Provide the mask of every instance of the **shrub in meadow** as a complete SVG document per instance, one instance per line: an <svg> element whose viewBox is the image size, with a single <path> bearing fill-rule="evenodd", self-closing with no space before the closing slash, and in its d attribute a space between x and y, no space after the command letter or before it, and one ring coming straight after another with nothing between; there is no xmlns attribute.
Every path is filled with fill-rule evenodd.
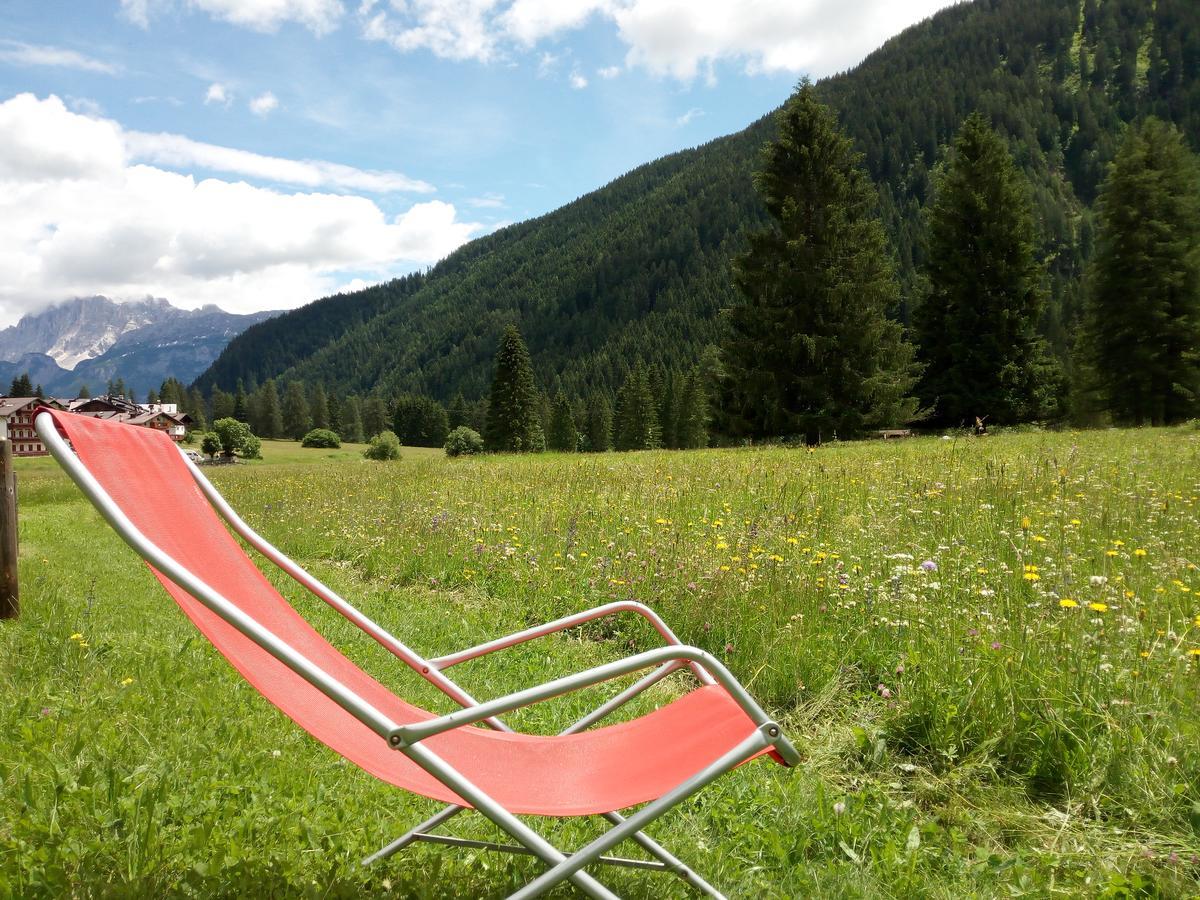
<svg viewBox="0 0 1200 900"><path fill-rule="evenodd" d="M401 446L398 438L395 433L386 429L373 437L368 447L363 454L365 458L375 460L395 460L401 458Z"/></svg>
<svg viewBox="0 0 1200 900"><path fill-rule="evenodd" d="M324 428L315 428L307 433L302 440L302 446L308 448L339 448L341 441L338 435L331 430Z"/></svg>
<svg viewBox="0 0 1200 900"><path fill-rule="evenodd" d="M444 448L447 456L454 457L465 455L472 455L482 452L484 447L482 435L467 426L458 426L449 433Z"/></svg>

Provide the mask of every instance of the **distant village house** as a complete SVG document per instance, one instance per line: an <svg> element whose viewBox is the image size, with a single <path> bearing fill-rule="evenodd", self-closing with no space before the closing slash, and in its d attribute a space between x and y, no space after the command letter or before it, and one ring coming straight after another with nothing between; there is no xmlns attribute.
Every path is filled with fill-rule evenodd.
<svg viewBox="0 0 1200 900"><path fill-rule="evenodd" d="M11 442L14 456L38 456L48 454L33 428L33 413L39 405L95 417L109 419L140 427L146 427L165 432L176 442L182 442L193 421L187 414L178 411L176 404L136 404L119 395L67 400L31 397L0 397L0 435L6 435Z"/></svg>

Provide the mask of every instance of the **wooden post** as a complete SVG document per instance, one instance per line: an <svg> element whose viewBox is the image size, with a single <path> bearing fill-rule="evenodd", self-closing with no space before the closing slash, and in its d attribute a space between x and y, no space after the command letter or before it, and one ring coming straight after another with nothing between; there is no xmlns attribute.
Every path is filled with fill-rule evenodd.
<svg viewBox="0 0 1200 900"><path fill-rule="evenodd" d="M19 613L17 509L16 484L11 443L6 434L0 440L0 619L17 617Z"/></svg>

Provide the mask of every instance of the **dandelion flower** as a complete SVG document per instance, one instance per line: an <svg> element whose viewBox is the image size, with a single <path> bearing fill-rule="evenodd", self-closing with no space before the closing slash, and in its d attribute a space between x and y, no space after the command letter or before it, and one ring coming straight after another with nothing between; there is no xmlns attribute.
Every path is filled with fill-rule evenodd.
<svg viewBox="0 0 1200 900"><path fill-rule="evenodd" d="M1100 602L1092 602L1087 606L1091 610L1100 613L1106 612L1109 608L1107 604Z"/></svg>
<svg viewBox="0 0 1200 900"><path fill-rule="evenodd" d="M1138 548L1133 551L1133 555L1136 557L1144 557L1147 555L1147 551L1142 548Z"/></svg>
<svg viewBox="0 0 1200 900"><path fill-rule="evenodd" d="M1023 575L1023 579L1027 581L1034 582L1039 581L1041 576L1034 572L1025 572Z"/></svg>
<svg viewBox="0 0 1200 900"><path fill-rule="evenodd" d="M77 632L70 635L69 639L77 641L81 640L83 637L82 633Z"/></svg>
<svg viewBox="0 0 1200 900"><path fill-rule="evenodd" d="M1200 657L1200 648L1192 648L1188 650L1188 657Z"/></svg>
<svg viewBox="0 0 1200 900"><path fill-rule="evenodd" d="M1062 598L1059 602L1060 607L1065 608L1074 608L1078 606L1078 602L1073 599L1068 598Z"/></svg>
<svg viewBox="0 0 1200 900"><path fill-rule="evenodd" d="M120 681L121 686L128 686L132 684L134 680L130 677L126 677Z"/></svg>

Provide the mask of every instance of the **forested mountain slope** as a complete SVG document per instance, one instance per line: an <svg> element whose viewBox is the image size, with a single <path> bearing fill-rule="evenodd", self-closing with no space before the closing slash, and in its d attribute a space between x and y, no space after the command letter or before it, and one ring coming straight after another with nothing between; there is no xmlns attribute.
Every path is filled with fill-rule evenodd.
<svg viewBox="0 0 1200 900"><path fill-rule="evenodd" d="M557 378L568 391L616 387L639 357L668 366L690 366L719 334L718 311L734 299L728 265L746 227L759 223L763 214L750 182L762 143L773 134L769 115L741 132L647 164L563 208L472 242L424 275L320 302L257 326L232 342L199 383L205 388L279 377L323 384L337 392L415 391L447 400L460 390L469 398L484 395L501 328L510 321L522 328L543 388L551 390ZM1149 112L1180 124L1194 147L1200 146L1200 3L1182 0L979 0L946 10L897 36L850 72L822 81L819 88L861 150L879 189L881 211L894 244L905 291L900 317L919 299L920 214L941 149L970 112L979 108L993 120L1033 184L1051 297L1043 327L1057 350L1065 353L1078 304L1079 274L1091 247L1091 204L1126 123Z"/></svg>

